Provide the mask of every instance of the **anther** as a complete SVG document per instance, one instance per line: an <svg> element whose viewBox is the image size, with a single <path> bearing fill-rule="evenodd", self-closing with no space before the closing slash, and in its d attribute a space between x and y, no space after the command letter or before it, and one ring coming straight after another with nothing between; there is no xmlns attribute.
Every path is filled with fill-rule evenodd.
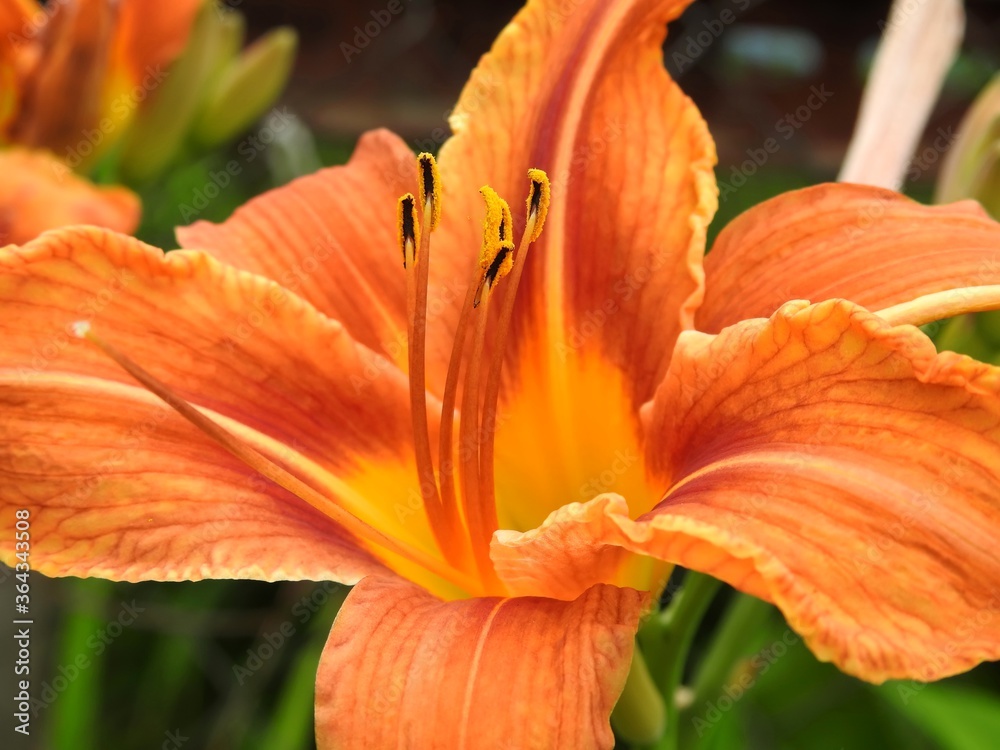
<svg viewBox="0 0 1000 750"><path fill-rule="evenodd" d="M435 159L430 153L425 152L418 154L418 188L420 209L424 209L430 201L432 205L431 220L425 230L429 232L437 228L440 220L442 208L441 183L439 172Z"/></svg>
<svg viewBox="0 0 1000 750"><path fill-rule="evenodd" d="M483 225L483 236L479 260L480 267L485 270L489 267L497 251L498 243L504 239L502 232L506 233L505 225L507 220L504 211L504 201L491 186L484 186L479 190L486 203L486 212ZM509 207L507 211L509 216Z"/></svg>
<svg viewBox="0 0 1000 750"><path fill-rule="evenodd" d="M533 168L528 171L528 176L531 183L529 195L526 202L528 218L535 217L533 229L530 240L535 241L540 236L551 200L551 192L548 177L543 170Z"/></svg>
<svg viewBox="0 0 1000 750"><path fill-rule="evenodd" d="M490 186L484 186L480 191L486 202L486 213L483 229L483 238L479 260L480 267L483 271L473 303L474 307L479 305L484 287L488 284L491 288L496 280L508 274L513 265L513 254L514 246L510 237L512 233L512 218L509 206Z"/></svg>
<svg viewBox="0 0 1000 750"><path fill-rule="evenodd" d="M413 257L419 244L419 238L420 226L416 219L416 207L414 197L411 192L399 197L397 209L397 227L399 242L403 257L403 269L407 268L408 257Z"/></svg>

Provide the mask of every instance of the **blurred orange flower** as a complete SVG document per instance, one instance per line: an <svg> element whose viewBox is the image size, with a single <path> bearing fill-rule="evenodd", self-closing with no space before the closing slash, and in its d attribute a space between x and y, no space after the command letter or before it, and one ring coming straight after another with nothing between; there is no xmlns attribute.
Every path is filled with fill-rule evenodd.
<svg viewBox="0 0 1000 750"><path fill-rule="evenodd" d="M936 349L914 324L1000 304L999 227L973 203L927 208L888 190L841 183L792 192L755 207L725 228L705 258L706 227L716 209L715 146L699 113L662 68L663 31L687 0L582 1L531 0L482 59L462 94L437 166L424 157L416 174L407 144L385 130L364 135L352 159L253 200L221 226L200 222L178 231L184 250L167 254L124 236L96 229L61 230L0 254L0 330L2 334L0 493L4 529L12 531L15 507L31 510L34 567L49 575L100 576L120 580L230 578L335 580L355 585L335 622L318 670L316 716L319 747L612 747L608 718L628 674L636 625L673 563L700 570L775 604L818 657L864 679L939 678L1000 656L1000 561L993 549L1000 525L1000 369ZM530 195L526 210L509 215L489 190L486 236L474 220L483 184L508 197ZM513 269L473 307L472 297L517 240Z"/></svg>
<svg viewBox="0 0 1000 750"><path fill-rule="evenodd" d="M78 224L90 224L109 228L122 233L132 233L138 224L140 209L139 199L130 191L118 186L99 187L74 174L67 166L47 152L13 148L0 150L0 202L0 245L26 243L50 228Z"/></svg>
<svg viewBox="0 0 1000 750"><path fill-rule="evenodd" d="M149 0L54 0L44 6L31 0L2 0L0 12L0 59L6 80L13 80L13 87L4 90L8 99L1 110L6 116L0 120L2 141L51 150L72 167L108 147L122 135L135 110L165 77L165 68L184 47L194 17L203 0L182 0L166 3Z"/></svg>
<svg viewBox="0 0 1000 750"><path fill-rule="evenodd" d="M182 0L167 3L154 0L54 0L44 5L33 0L0 0L0 146L20 145L25 149L0 152L4 165L4 184L0 185L0 211L3 215L1 241L25 242L41 231L71 223L91 223L131 234L138 225L140 209L138 198L123 188L101 189L69 171L90 164L123 136L138 107L165 77L164 69L184 47L193 17L203 0Z"/></svg>

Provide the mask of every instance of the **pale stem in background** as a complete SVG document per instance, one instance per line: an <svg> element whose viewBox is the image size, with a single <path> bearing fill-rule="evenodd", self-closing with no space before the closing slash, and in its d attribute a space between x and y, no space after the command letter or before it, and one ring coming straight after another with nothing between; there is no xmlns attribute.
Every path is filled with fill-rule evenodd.
<svg viewBox="0 0 1000 750"><path fill-rule="evenodd" d="M839 177L841 181L869 184L898 190L947 72L959 49L964 31L965 17L961 0L894 0L862 99L858 121Z"/></svg>

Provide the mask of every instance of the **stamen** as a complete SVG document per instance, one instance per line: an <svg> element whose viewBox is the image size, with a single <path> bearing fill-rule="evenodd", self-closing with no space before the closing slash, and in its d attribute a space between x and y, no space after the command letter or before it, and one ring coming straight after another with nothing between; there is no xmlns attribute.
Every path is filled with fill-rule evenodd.
<svg viewBox="0 0 1000 750"><path fill-rule="evenodd" d="M499 391L506 339L510 326L518 287L524 269L529 245L540 236L550 198L550 187L546 172L532 168L528 173L531 184L530 192L526 203L528 215L524 231L515 257L496 330L494 345L486 381L481 428L485 434L480 450L480 477L479 500L482 507L492 512L484 531L487 535L487 542L498 525L496 514L495 481L495 438Z"/></svg>
<svg viewBox="0 0 1000 750"><path fill-rule="evenodd" d="M491 262L496 252L498 241L506 238L500 234L506 231L504 227L505 217L503 206L504 202L492 187L486 185L479 190L486 203L486 211L483 229L483 237L479 259L480 268L486 269Z"/></svg>
<svg viewBox="0 0 1000 750"><path fill-rule="evenodd" d="M431 234L436 224L435 217L440 217L440 194L437 169L433 156L422 153L418 158L418 178L420 198L423 209L423 222L415 232L419 239L419 248L412 265L407 271L408 332L409 336L408 363L410 406L419 487L424 506L439 549L450 563L457 566L461 565L464 554L462 544L463 536L455 518L446 513L437 485L431 451L426 402L425 354L427 321L426 315L429 275Z"/></svg>
<svg viewBox="0 0 1000 750"><path fill-rule="evenodd" d="M235 436L202 413L167 386L124 354L92 332L89 322L81 321L73 324L74 333L94 345L126 371L143 386L250 468L296 496L333 520L354 536L397 554L470 592L480 589L479 584L464 573L445 564L436 557L385 534L344 510L331 499L321 494L303 481Z"/></svg>
<svg viewBox="0 0 1000 750"><path fill-rule="evenodd" d="M397 209L397 227L399 242L403 257L403 269L407 268L408 260L413 258L419 243L419 225L416 220L415 201L412 193L407 193L399 198Z"/></svg>
<svg viewBox="0 0 1000 750"><path fill-rule="evenodd" d="M496 527L496 509L491 497L487 506L480 491L480 447L482 439L479 411L479 387L481 379L481 367L492 287L496 280L507 274L511 270L513 245L509 238L512 226L510 208L491 187L485 186L480 190L487 204L483 243L479 261L482 276L473 301L473 308L482 303L481 308L476 311L476 323L472 355L467 369L462 402L460 433L460 475L463 491L463 505L474 557L481 576L492 585L499 584L489 556L489 539Z"/></svg>

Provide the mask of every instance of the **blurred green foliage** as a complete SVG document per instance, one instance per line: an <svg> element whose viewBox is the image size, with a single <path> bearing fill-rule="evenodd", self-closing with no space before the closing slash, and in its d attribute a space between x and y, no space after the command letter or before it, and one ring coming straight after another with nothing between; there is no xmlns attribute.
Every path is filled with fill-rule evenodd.
<svg viewBox="0 0 1000 750"><path fill-rule="evenodd" d="M58 643L35 696L45 702L35 721L37 747L49 750L118 749L169 747L184 737L177 747L246 750L313 748L313 692L317 663L335 614L347 593L346 587L330 583L300 582L269 585L255 582L209 581L189 583L118 584L92 579L59 579L44 583L54 608L46 619L53 626L52 643ZM133 622L119 629L113 623L127 610L136 612Z"/></svg>
<svg viewBox="0 0 1000 750"><path fill-rule="evenodd" d="M683 718L681 747L702 750L965 750L993 748L1000 721L1000 701L995 692L997 668L987 664L965 675L926 685L910 681L891 681L876 687L844 674L829 664L818 662L773 607L768 607L766 624L743 634L728 684L709 693L687 710ZM711 639L712 633L702 632L702 638Z"/></svg>

